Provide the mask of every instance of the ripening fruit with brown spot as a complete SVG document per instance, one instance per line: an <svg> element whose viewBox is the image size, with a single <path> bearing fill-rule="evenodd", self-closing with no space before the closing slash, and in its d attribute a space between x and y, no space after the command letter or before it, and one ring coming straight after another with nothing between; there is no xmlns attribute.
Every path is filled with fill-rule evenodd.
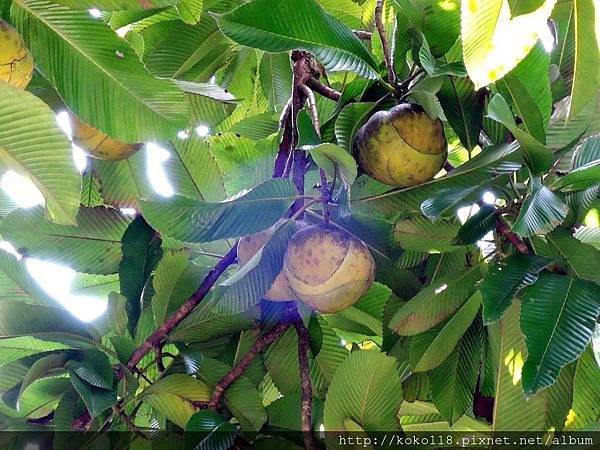
<svg viewBox="0 0 600 450"><path fill-rule="evenodd" d="M272 228L256 234L244 237L239 241L237 251L238 261L241 266L247 264L252 257L264 246L274 233L274 229ZM270 288L264 296L266 300L281 302L295 300L296 297L290 288L287 280L283 273L279 273Z"/></svg>
<svg viewBox="0 0 600 450"><path fill-rule="evenodd" d="M28 85L32 77L33 69L33 59L22 38L16 29L1 19L0 20L0 79L5 81L14 86L23 89Z"/></svg>
<svg viewBox="0 0 600 450"><path fill-rule="evenodd" d="M141 148L142 144L130 144L124 143L110 137L102 132L78 119L75 115L70 114L70 118L72 130L72 139L78 145L87 153L94 158L104 160L123 160L133 155Z"/></svg>
<svg viewBox="0 0 600 450"><path fill-rule="evenodd" d="M357 133L354 142L354 151L362 168L368 175L384 184L399 187L408 187L418 185L431 180L441 169L447 157L447 145L442 122L438 119L432 120L419 105L401 104L388 111L382 111L375 113Z"/></svg>
<svg viewBox="0 0 600 450"><path fill-rule="evenodd" d="M354 304L371 286L374 280L375 263L365 243L338 229L321 225L306 227L298 232L290 239L285 257L283 270L292 290L300 300L313 309L323 313L334 313L345 309Z"/></svg>

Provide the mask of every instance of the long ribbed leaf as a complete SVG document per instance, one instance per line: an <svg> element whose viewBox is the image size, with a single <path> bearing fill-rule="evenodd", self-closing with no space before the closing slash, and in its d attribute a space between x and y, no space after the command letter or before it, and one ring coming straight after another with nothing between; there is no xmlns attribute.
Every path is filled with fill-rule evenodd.
<svg viewBox="0 0 600 450"><path fill-rule="evenodd" d="M135 142L170 137L186 125L187 109L183 93L169 81L154 78L146 70L131 47L102 22L92 18L85 12L76 11L41 0L16 0L12 10L13 22L28 44L36 61L68 106L79 118L111 136L125 142Z"/></svg>
<svg viewBox="0 0 600 450"><path fill-rule="evenodd" d="M324 423L326 431L344 431L346 419L357 422L363 430L369 431L384 430L395 430L397 426L396 415L402 400L402 392L398 370L397 360L376 350L364 350L351 353L337 369L330 385L325 402Z"/></svg>
<svg viewBox="0 0 600 450"><path fill-rule="evenodd" d="M511 18L510 8L508 2L503 0L474 0L469 2L461 2L462 10L462 18L461 23L464 61L468 72L477 89L487 85L501 78L513 68L528 54L537 41L539 30L546 26L546 22L557 0L546 0L540 8L531 13Z"/></svg>
<svg viewBox="0 0 600 450"><path fill-rule="evenodd" d="M490 324L500 319L506 310L511 304L513 299L521 289L533 283L537 280L537 274L553 261L552 260L535 256L529 255L516 254L494 264L483 279L479 287L483 300L483 318L485 324Z"/></svg>
<svg viewBox="0 0 600 450"><path fill-rule="evenodd" d="M80 177L73 163L70 143L58 126L52 110L44 103L30 93L16 88L0 80L0 167L13 170L29 178L44 196L49 218L58 223L73 224L79 203Z"/></svg>
<svg viewBox="0 0 600 450"><path fill-rule="evenodd" d="M408 336L418 334L431 328L444 320L460 307L475 291L477 282L481 276L481 266L478 265L463 273L452 273L435 281L429 286L423 289L414 297L402 306L389 322L389 327L400 334Z"/></svg>
<svg viewBox="0 0 600 450"><path fill-rule="evenodd" d="M521 327L527 341L528 357L523 369L523 388L526 393L532 394L554 383L561 368L578 357L591 340L600 310L600 302L598 298L599 286L594 283L574 278L547 273L543 273L535 284L528 287L524 292L521 313Z"/></svg>
<svg viewBox="0 0 600 450"><path fill-rule="evenodd" d="M170 6L180 3L183 0L55 0L55 3L67 6L72 9L88 10L92 8L96 8L105 11L127 11L146 10Z"/></svg>
<svg viewBox="0 0 600 450"><path fill-rule="evenodd" d="M120 243L121 238L130 220L124 217L117 211L103 207L89 208L81 208L77 216L77 226L58 225L44 220L42 207L38 207L28 210L18 210L7 217L0 227L0 233L25 255L65 264L79 272L103 274L115 273L118 269L118 265L121 258Z"/></svg>
<svg viewBox="0 0 600 450"><path fill-rule="evenodd" d="M229 37L240 44L275 53L296 49L304 49L314 54L329 71L352 70L363 76L371 78L376 77L377 65L360 40L342 22L325 12L315 0L281 0L275 3L270 0L256 0L240 7L228 14L219 16L217 20L222 31Z"/></svg>
<svg viewBox="0 0 600 450"><path fill-rule="evenodd" d="M149 223L163 235L185 242L206 242L220 239L237 237L254 233L268 228L281 218L293 202L297 192L290 180L276 179L262 184L237 199L219 203L209 203L179 196L167 199L157 199L142 202L142 210Z"/></svg>
<svg viewBox="0 0 600 450"><path fill-rule="evenodd" d="M568 212L568 206L558 196L545 186L535 179L531 183L531 191L522 206L519 215L512 228L514 232L524 237L551 232L553 230L565 220Z"/></svg>

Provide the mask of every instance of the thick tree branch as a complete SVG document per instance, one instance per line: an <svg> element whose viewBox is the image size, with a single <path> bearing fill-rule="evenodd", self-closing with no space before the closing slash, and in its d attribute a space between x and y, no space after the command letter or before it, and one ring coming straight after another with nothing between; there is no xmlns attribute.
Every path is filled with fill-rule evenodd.
<svg viewBox="0 0 600 450"><path fill-rule="evenodd" d="M303 322L297 310L294 310L292 322L296 330L298 337L298 354L302 395L301 406L301 428L306 449L310 450L317 449L312 432L312 384L309 365L308 356L310 349L310 339L308 331Z"/></svg>
<svg viewBox="0 0 600 450"><path fill-rule="evenodd" d="M255 343L246 354L230 372L217 383L211 397L208 407L213 409L217 408L226 390L239 378L240 378L258 354L284 334L290 326L289 322L284 322L278 324L269 332L259 337Z"/></svg>
<svg viewBox="0 0 600 450"><path fill-rule="evenodd" d="M225 270L237 260L237 245L234 245L230 251L219 261L203 280L198 289L186 302L158 328L137 348L128 361L127 366L130 370L134 370L137 364L149 353L162 344L166 338L173 330L178 325L183 321L208 293L213 286Z"/></svg>
<svg viewBox="0 0 600 450"><path fill-rule="evenodd" d="M330 99L334 101L340 101L342 94L330 87L323 84L315 78L308 78L306 81L306 85L313 90L321 95Z"/></svg>
<svg viewBox="0 0 600 450"><path fill-rule="evenodd" d="M395 86L396 82L396 78L395 73L393 66L393 62L389 44L383 22L383 14L384 0L377 0L377 4L375 10L375 26L378 31L382 45L385 60L388 73L388 80L391 85Z"/></svg>
<svg viewBox="0 0 600 450"><path fill-rule="evenodd" d="M506 223L502 221L498 215L496 223L496 228L497 232L506 238L520 253L525 254L529 254L529 250L526 244L514 233L510 231L509 227Z"/></svg>

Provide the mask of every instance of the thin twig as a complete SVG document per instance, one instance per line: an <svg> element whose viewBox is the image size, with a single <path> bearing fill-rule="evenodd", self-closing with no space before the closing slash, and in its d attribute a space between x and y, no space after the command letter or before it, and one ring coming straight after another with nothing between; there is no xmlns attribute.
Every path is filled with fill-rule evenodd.
<svg viewBox="0 0 600 450"><path fill-rule="evenodd" d="M269 332L259 337L255 343L246 354L232 370L217 383L211 397L208 407L212 409L217 408L225 392L238 378L240 378L258 354L262 352L267 347L274 342L286 332L290 325L289 323L279 323Z"/></svg>
<svg viewBox="0 0 600 450"><path fill-rule="evenodd" d="M385 60L388 73L388 80L391 85L395 86L396 82L396 78L393 66L393 62L387 37L385 29L383 22L383 14L384 0L377 0L377 4L375 10L375 27L377 28L381 41Z"/></svg>
<svg viewBox="0 0 600 450"><path fill-rule="evenodd" d="M339 92L332 88L323 84L315 78L311 77L306 80L305 84L310 88L321 95L330 99L334 101L339 101L343 95Z"/></svg>
<svg viewBox="0 0 600 450"><path fill-rule="evenodd" d="M217 263L204 279L195 293L173 314L159 327L137 348L128 361L127 366L132 371L140 361L150 352L158 346L162 345L167 336L172 332L174 328L182 322L210 291L213 286L226 269L237 260L237 256L237 244Z"/></svg>
<svg viewBox="0 0 600 450"><path fill-rule="evenodd" d="M303 434L304 443L307 450L315 450L316 446L312 432L312 384L309 365L308 356L310 348L310 339L308 331L296 309L293 313L292 322L296 330L298 337L298 355L300 374L302 396L301 403L301 430Z"/></svg>
<svg viewBox="0 0 600 450"><path fill-rule="evenodd" d="M321 136L321 130L316 101L314 94L310 88L304 84L300 84L300 88L306 97L309 108L310 113L313 126L320 139Z"/></svg>

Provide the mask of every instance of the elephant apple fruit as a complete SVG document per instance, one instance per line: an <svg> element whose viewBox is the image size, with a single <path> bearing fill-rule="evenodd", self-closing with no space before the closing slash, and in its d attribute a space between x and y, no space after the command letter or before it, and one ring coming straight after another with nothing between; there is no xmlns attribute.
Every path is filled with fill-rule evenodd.
<svg viewBox="0 0 600 450"><path fill-rule="evenodd" d="M32 77L33 69L33 59L31 54L25 45L22 37L16 29L1 19L0 20L0 79L5 81L14 86L23 89L28 85Z"/></svg>
<svg viewBox="0 0 600 450"><path fill-rule="evenodd" d="M419 105L401 104L388 111L378 111L358 131L354 140L354 150L360 165L367 174L379 182L396 187L408 187L418 185L430 180L440 171L447 157L447 143L442 122L438 119L432 120Z"/></svg>
<svg viewBox="0 0 600 450"><path fill-rule="evenodd" d="M323 313L334 313L345 309L354 304L370 287L374 281L375 263L373 258L364 242L338 229L323 225L313 225L300 230L290 239L284 260L283 271L295 296L311 308Z"/></svg>
<svg viewBox="0 0 600 450"><path fill-rule="evenodd" d="M238 257L238 261L241 266L247 264L250 260L264 245L271 237L274 233L274 229L271 228L264 231L251 235L242 238L238 243L237 253ZM287 279L281 271L273 283L270 288L264 296L266 300L281 302L295 300L296 297L290 288Z"/></svg>

